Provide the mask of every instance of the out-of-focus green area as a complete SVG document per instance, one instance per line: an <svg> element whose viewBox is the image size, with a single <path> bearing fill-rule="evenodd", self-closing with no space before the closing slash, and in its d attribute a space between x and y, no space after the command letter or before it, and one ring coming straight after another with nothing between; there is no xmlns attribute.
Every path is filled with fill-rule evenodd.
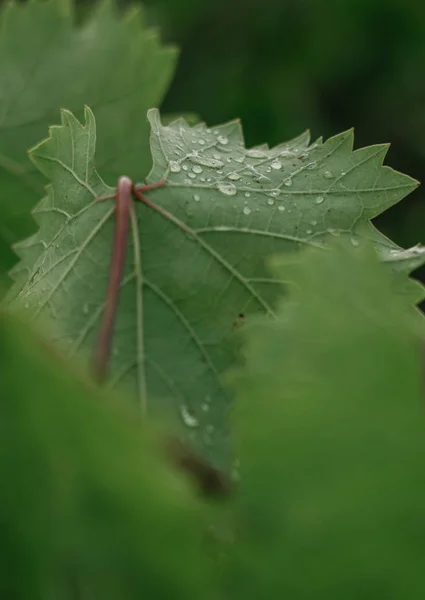
<svg viewBox="0 0 425 600"><path fill-rule="evenodd" d="M163 38L181 45L181 57L175 78L164 104L165 112L196 111L211 125L236 117L242 118L248 144L277 143L310 128L314 137L329 136L351 127L355 128L357 147L373 143L392 142L387 164L422 181L425 177L425 3L416 0L239 0L144 0L149 23L161 27ZM425 192L421 189L378 220L378 226L399 243L406 246L425 241Z"/></svg>

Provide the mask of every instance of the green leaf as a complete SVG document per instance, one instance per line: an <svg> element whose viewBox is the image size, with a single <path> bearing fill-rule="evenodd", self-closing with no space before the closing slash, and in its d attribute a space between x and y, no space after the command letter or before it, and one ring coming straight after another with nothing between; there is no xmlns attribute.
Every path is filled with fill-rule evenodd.
<svg viewBox="0 0 425 600"><path fill-rule="evenodd" d="M311 250L301 255L296 267L283 258L274 274L281 278L291 277L295 284L289 297L281 302L276 322L260 320L246 332L245 365L230 378L238 396L234 421L240 464L240 493L234 507L241 535L232 563L234 581L244 584L237 592L240 598L285 597L300 599L417 598L424 596L423 559L425 548L423 532L425 428L423 373L424 324L406 309L406 300L394 293L390 274L377 262L370 249L355 249L339 243L331 253Z"/></svg>
<svg viewBox="0 0 425 600"><path fill-rule="evenodd" d="M1 312L0 317L0 377L2 389L0 403L0 513L1 597L22 600L45 598L67 599L77 597L128 600L143 597L165 600L203 598L211 589L208 559L203 551L204 535L208 523L206 509L194 498L184 480L165 465L150 430L128 406L95 390L75 372L68 371L60 358L25 325Z"/></svg>
<svg viewBox="0 0 425 600"><path fill-rule="evenodd" d="M154 165L149 181L166 180L167 187L153 191L150 198L161 207L158 211L137 202L131 229L131 240L115 335L111 385L125 384L146 411L164 411L184 424L191 437L214 461L222 462L227 451L227 415L231 399L222 386L221 375L234 362L238 347L234 331L260 312L274 316L276 299L284 292L289 281L270 275L264 260L272 253L292 254L309 247L324 248L333 234L350 238L357 248L370 235L385 257L399 258L400 249L373 229L368 220L416 186L416 182L381 165L384 149L378 146L353 152L351 132L308 147L308 134L270 150L265 146L249 150L244 149L240 126L236 121L209 131L203 123L191 128L181 119L163 128L156 111L148 113L152 124L151 142ZM70 354L92 352L104 303L113 235L114 201L96 202L96 197L110 193L95 171L95 121L88 109L84 127L68 112L62 112L62 126L50 128L50 138L32 150L31 157L52 183L48 196L34 212L41 229L35 236L19 245L22 261L15 271L16 284L9 297L48 320L54 339L62 342ZM423 260L424 250L404 251L410 259L390 262L395 287L408 294L409 303L419 297L417 287L405 277L414 259Z"/></svg>
<svg viewBox="0 0 425 600"><path fill-rule="evenodd" d="M48 125L57 121L60 107L69 107L81 117L84 104L92 106L99 124L97 166L102 176L112 184L124 173L143 180L151 166L149 147L148 125L144 116L148 108L159 105L172 75L176 57L175 49L161 47L156 31L146 29L141 10L134 8L122 18L117 17L114 1L108 0L99 3L92 15L80 26L75 25L73 0L32 0L24 4L14 2L4 4L0 12L0 165L0 276L4 274L17 260L9 246L33 231L34 225L29 213L43 194L43 178L27 157L27 150L44 137Z"/></svg>

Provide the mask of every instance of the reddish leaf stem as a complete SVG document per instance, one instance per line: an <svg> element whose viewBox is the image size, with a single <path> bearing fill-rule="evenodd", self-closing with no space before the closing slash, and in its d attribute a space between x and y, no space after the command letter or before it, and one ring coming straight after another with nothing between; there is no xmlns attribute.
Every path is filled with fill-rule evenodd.
<svg viewBox="0 0 425 600"><path fill-rule="evenodd" d="M112 255L106 299L106 304L100 331L93 358L93 369L96 379L101 383L106 377L108 364L111 352L113 328L115 320L122 277L124 269L126 255L129 225L133 183L128 177L122 176L118 182L116 196L115 219L115 229Z"/></svg>
<svg viewBox="0 0 425 600"><path fill-rule="evenodd" d="M121 285L125 264L127 247L132 197L147 200L143 193L165 186L165 181L135 187L130 178L123 176L118 181L116 193L98 198L99 201L116 198L115 217L115 228L112 255L110 267L105 309L97 342L95 346L93 358L93 372L95 377L100 383L106 379L111 352L114 327Z"/></svg>

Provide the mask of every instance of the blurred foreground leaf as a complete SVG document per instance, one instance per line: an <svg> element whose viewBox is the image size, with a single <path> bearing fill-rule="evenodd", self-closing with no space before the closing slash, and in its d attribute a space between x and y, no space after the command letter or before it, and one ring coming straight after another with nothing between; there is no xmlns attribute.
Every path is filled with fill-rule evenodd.
<svg viewBox="0 0 425 600"><path fill-rule="evenodd" d="M0 314L0 560L1 564L0 597L18 600L86 598L120 600L147 598L193 600L205 597L209 582L205 554L200 550L206 523L200 504L192 497L185 482L165 466L145 425L131 412L127 412L112 399L93 391L87 382L79 380L75 373L66 371L64 365L41 340L24 326L5 314Z"/></svg>
<svg viewBox="0 0 425 600"><path fill-rule="evenodd" d="M422 323L406 311L404 301L392 291L390 279L368 249L359 251L338 245L333 252L308 251L295 266L284 260L275 269L276 276L292 279L296 284L289 298L280 308L276 322L261 321L246 332L246 364L231 378L238 395L234 420L241 468L241 492L235 511L241 523L240 544L234 558L231 586L243 598L276 598L341 600L422 598L425 593L423 566L425 547L425 481L423 476L425 455L424 352L420 352L424 331Z"/></svg>

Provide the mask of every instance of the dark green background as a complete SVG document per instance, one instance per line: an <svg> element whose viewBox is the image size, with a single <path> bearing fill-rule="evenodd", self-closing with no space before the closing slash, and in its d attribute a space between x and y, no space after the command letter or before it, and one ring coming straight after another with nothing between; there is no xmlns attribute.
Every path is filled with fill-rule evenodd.
<svg viewBox="0 0 425 600"><path fill-rule="evenodd" d="M357 147L375 143L392 142L386 163L420 180L425 180L425 5L422 0L214 0L144 0L148 22L160 28L164 40L176 43L182 48L179 67L163 106L167 112L194 111L212 125L237 117L242 119L247 143L251 145L266 142L273 145L310 127L313 137L330 136L350 127L355 127ZM407 246L425 242L425 187L420 189L377 221L378 226L398 243ZM123 7L130 2L120 1Z"/></svg>

